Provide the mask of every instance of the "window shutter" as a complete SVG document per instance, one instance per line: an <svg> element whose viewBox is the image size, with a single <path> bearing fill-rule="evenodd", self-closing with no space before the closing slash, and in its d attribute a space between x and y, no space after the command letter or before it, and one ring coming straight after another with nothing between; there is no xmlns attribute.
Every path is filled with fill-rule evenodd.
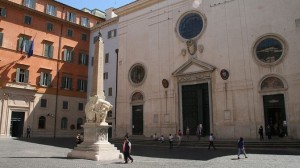
<svg viewBox="0 0 300 168"><path fill-rule="evenodd" d="M72 22L75 23L76 23L76 16L73 12L72 17Z"/></svg>
<svg viewBox="0 0 300 168"><path fill-rule="evenodd" d="M79 57L78 62L78 64L82 64L82 60L81 62L82 58L82 53L79 53L78 59Z"/></svg>
<svg viewBox="0 0 300 168"><path fill-rule="evenodd" d="M44 45L45 50L44 48L44 56L49 57L49 45L50 44L46 43Z"/></svg>
<svg viewBox="0 0 300 168"><path fill-rule="evenodd" d="M20 78L19 80L20 74L20 68L17 68L16 75L16 82L19 82Z"/></svg>
<svg viewBox="0 0 300 168"><path fill-rule="evenodd" d="M70 12L67 12L66 15L66 20L70 21Z"/></svg>
<svg viewBox="0 0 300 168"><path fill-rule="evenodd" d="M80 79L78 79L77 82L77 91L80 91Z"/></svg>
<svg viewBox="0 0 300 168"><path fill-rule="evenodd" d="M32 6L34 10L36 5L36 4L35 0L32 0L33 5L32 3Z"/></svg>
<svg viewBox="0 0 300 168"><path fill-rule="evenodd" d="M40 86L44 85L43 84L44 72L41 72L40 75Z"/></svg>
<svg viewBox="0 0 300 168"><path fill-rule="evenodd" d="M108 34L108 39L111 38L111 31L109 31Z"/></svg>
<svg viewBox="0 0 300 168"><path fill-rule="evenodd" d="M57 14L57 10L55 6L54 9L53 13L54 11L54 16L58 15Z"/></svg>
<svg viewBox="0 0 300 168"><path fill-rule="evenodd" d="M64 88L65 88L66 81L66 77L62 77L61 87Z"/></svg>
<svg viewBox="0 0 300 168"><path fill-rule="evenodd" d="M89 57L90 56L86 55L85 60L85 65L87 65L88 67L89 61Z"/></svg>
<svg viewBox="0 0 300 168"><path fill-rule="evenodd" d="M70 82L70 86L69 84L70 88L69 87L70 91L73 87L72 86L72 78L68 78L71 80L69 80Z"/></svg>
<svg viewBox="0 0 300 168"><path fill-rule="evenodd" d="M29 71L27 70L25 70L25 74L24 83L28 83L29 77Z"/></svg>
<svg viewBox="0 0 300 168"><path fill-rule="evenodd" d="M51 86L52 76L49 72L47 80L47 86Z"/></svg>
<svg viewBox="0 0 300 168"><path fill-rule="evenodd" d="M24 39L23 37L20 37L18 41L18 51L21 51L22 46L21 46Z"/></svg>
<svg viewBox="0 0 300 168"><path fill-rule="evenodd" d="M64 51L63 57L63 61L66 61L67 55L67 49L64 49L63 53Z"/></svg>
<svg viewBox="0 0 300 168"><path fill-rule="evenodd" d="M53 58L53 56L54 46L52 44L50 47L49 58Z"/></svg>
<svg viewBox="0 0 300 168"><path fill-rule="evenodd" d="M74 57L73 54L74 56L74 51L71 51L70 54L71 59L70 62L73 62L74 61Z"/></svg>
<svg viewBox="0 0 300 168"><path fill-rule="evenodd" d="M87 80L84 80L84 91L87 92Z"/></svg>
<svg viewBox="0 0 300 168"><path fill-rule="evenodd" d="M83 26L84 24L84 18L82 16L81 18L80 22L81 21L80 25Z"/></svg>
<svg viewBox="0 0 300 168"><path fill-rule="evenodd" d="M26 42L25 52L28 53L29 51L30 45L32 42L33 41L27 40L23 41Z"/></svg>
<svg viewBox="0 0 300 168"><path fill-rule="evenodd" d="M0 32L0 46L2 46L3 42L3 33Z"/></svg>

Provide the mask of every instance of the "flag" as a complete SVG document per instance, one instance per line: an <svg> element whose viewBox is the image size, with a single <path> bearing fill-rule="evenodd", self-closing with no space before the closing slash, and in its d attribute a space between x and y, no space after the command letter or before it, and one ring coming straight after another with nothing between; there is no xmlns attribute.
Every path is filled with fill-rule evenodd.
<svg viewBox="0 0 300 168"><path fill-rule="evenodd" d="M21 41L20 50L20 51L22 55L25 50L25 45L26 45L25 41L25 37L23 37L19 39L23 41Z"/></svg>
<svg viewBox="0 0 300 168"><path fill-rule="evenodd" d="M33 54L34 42L34 38L31 42L28 52L28 58L32 56Z"/></svg>

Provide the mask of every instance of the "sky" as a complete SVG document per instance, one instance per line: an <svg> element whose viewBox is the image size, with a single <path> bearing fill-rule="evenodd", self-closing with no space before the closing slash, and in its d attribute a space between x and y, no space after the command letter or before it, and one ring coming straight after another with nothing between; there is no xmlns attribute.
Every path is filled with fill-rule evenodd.
<svg viewBox="0 0 300 168"><path fill-rule="evenodd" d="M91 10L95 9L96 8L102 10L100 11L104 11L107 9L111 7L116 8L123 6L136 0L55 0L57 1L65 4L72 7L76 8L80 10L83 8L87 8Z"/></svg>

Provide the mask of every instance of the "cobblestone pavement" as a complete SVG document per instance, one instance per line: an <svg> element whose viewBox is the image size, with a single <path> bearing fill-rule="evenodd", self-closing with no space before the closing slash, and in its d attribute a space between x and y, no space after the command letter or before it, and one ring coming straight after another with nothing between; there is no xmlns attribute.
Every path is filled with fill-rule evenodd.
<svg viewBox="0 0 300 168"><path fill-rule="evenodd" d="M224 167L233 168L250 168L254 167L265 168L272 168L281 167L296 168L300 167L300 149L251 149L247 150L248 159L246 159L242 156L238 161L236 153L237 153L236 149L225 149L209 150L202 148L192 148L174 147L174 149L168 149L167 145L163 147L136 145L133 144L133 152L132 156L134 159L134 163L123 164L123 160L103 161L93 161L81 159L69 159L66 157L68 152L70 152L72 147L72 142L63 139L59 140L47 139L40 141L32 141L7 138L0 138L0 168L100 168L116 168L121 167L146 168L150 167L165 168L184 168L182 167L191 168L195 167L216 168ZM122 144L117 144L119 150Z"/></svg>

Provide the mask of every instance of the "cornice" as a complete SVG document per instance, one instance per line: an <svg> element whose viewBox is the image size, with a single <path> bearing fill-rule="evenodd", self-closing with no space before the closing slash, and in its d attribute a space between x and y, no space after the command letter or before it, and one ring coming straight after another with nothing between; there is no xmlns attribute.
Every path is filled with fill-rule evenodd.
<svg viewBox="0 0 300 168"><path fill-rule="evenodd" d="M120 17L117 17L110 19L100 23L101 24L98 24L91 28L91 32L92 31L96 29L103 28L109 26L118 22L119 18Z"/></svg>
<svg viewBox="0 0 300 168"><path fill-rule="evenodd" d="M122 16L127 15L134 12L145 8L157 3L159 3L163 1L166 1L164 0L137 0L131 3L121 7L114 10L113 10L118 16Z"/></svg>

